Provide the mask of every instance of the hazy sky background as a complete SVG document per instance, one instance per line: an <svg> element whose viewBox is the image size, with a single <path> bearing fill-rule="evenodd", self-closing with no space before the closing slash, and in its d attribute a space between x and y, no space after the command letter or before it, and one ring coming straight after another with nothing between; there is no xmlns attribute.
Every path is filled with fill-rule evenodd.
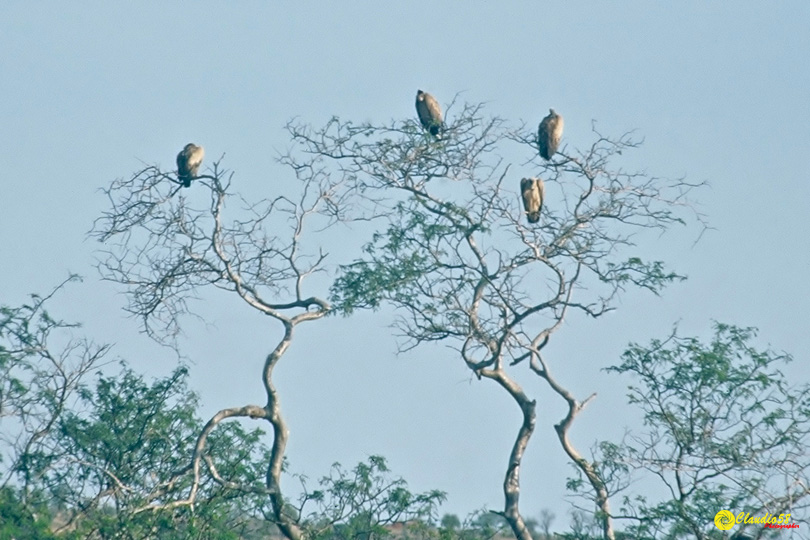
<svg viewBox="0 0 810 540"><path fill-rule="evenodd" d="M487 101L489 113L536 125L552 106L566 117L565 145L588 145L592 119L603 132L616 135L632 129L646 142L632 157L651 174L711 183L696 195L713 228L695 245L698 229L683 229L645 241L643 256L663 258L690 280L668 289L661 298L635 292L624 296L618 311L595 322L574 316L552 340L547 357L560 380L582 398L599 393L574 426L573 439L584 452L596 438L617 438L638 418L624 405L627 381L600 371L616 360L628 342L664 336L678 320L683 333L709 336L711 319L760 328L760 342L796 354L795 377L806 380L810 251L807 233L810 191L806 176L810 142L810 2L441 2L419 3L122 2L36 3L11 1L0 4L0 304L16 305L30 292L46 292L72 270L87 277L56 300L52 312L84 323L86 333L100 341L117 343L115 351L143 373L168 374L177 358L138 333L138 322L124 317L122 290L99 280L93 265L98 244L85 235L107 202L98 189L150 162L172 169L176 153L190 140L204 146L209 161L225 153L225 166L236 171L235 187L252 197L273 197L274 187L294 180L272 160L288 143L282 127L292 116L319 126L332 115L359 121L414 117L414 93L421 87L446 104L459 92L470 102ZM509 450L520 421L519 409L492 381L475 381L453 352L437 346L397 356L388 311L306 324L277 370L277 381L291 433L288 455L292 470L320 478L335 460L350 466L372 454L382 454L414 490L443 489L450 494L443 511L463 514L480 507L503 508L501 485ZM263 402L259 370L280 329L225 294L213 294L199 310L210 319L208 327L189 319L182 348L193 362L191 383L203 396L204 416L224 407ZM546 506L558 513L557 527L567 522L564 483L569 470L551 427L564 411L538 379L521 379L539 399L539 423L523 466L521 508L528 518Z"/></svg>

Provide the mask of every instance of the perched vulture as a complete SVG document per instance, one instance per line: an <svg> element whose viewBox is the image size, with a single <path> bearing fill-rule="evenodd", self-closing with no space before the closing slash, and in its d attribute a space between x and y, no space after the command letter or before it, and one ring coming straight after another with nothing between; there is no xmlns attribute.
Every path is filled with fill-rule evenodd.
<svg viewBox="0 0 810 540"><path fill-rule="evenodd" d="M529 223L537 223L539 220L544 198L544 182L539 178L523 178L520 185L523 202Z"/></svg>
<svg viewBox="0 0 810 540"><path fill-rule="evenodd" d="M197 146L192 143L188 143L184 148L177 156L178 179L184 187L190 187L191 180L196 177L204 156L204 150L202 146Z"/></svg>
<svg viewBox="0 0 810 540"><path fill-rule="evenodd" d="M439 139L441 138L440 131L443 119L440 105L433 96L419 89L416 98L416 107L419 119L423 127L432 135Z"/></svg>
<svg viewBox="0 0 810 540"><path fill-rule="evenodd" d="M538 131L538 143L540 155L546 160L550 160L557 150L561 139L564 124L563 117L557 114L554 109L550 109L550 114L541 121Z"/></svg>

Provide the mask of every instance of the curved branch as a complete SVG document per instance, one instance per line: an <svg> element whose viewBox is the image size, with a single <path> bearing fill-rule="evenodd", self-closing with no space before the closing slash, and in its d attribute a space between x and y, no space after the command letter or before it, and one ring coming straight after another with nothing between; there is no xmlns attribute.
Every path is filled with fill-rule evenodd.
<svg viewBox="0 0 810 540"><path fill-rule="evenodd" d="M601 513L599 517L605 539L615 540L615 535L610 508L609 495L606 484L592 463L586 460L575 448L569 437L569 431L575 418L597 394L593 394L580 403L574 398L572 393L560 385L550 373L547 365L540 354L533 354L531 359L530 366L533 371L548 382L549 386L560 396L565 400L568 406L568 411L562 420L554 426L560 442L564 450L574 463L585 475L595 492L595 501Z"/></svg>
<svg viewBox="0 0 810 540"><path fill-rule="evenodd" d="M501 369L489 370L484 369L480 372L482 376L493 380L503 387L518 404L523 415L523 419L511 451L508 465L504 480L503 489L505 501L503 516L510 525L516 537L520 540L532 540L532 537L519 510L520 480L520 467L525 450L534 431L536 423L536 402L528 398L522 388Z"/></svg>

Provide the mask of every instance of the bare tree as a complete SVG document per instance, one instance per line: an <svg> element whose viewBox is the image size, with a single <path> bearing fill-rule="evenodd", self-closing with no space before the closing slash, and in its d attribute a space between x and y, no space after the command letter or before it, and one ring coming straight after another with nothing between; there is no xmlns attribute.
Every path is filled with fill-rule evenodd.
<svg viewBox="0 0 810 540"><path fill-rule="evenodd" d="M334 118L320 129L293 122L287 127L296 146L283 158L295 171L327 171L363 202L344 209L356 219L383 219L361 257L345 267L331 290L335 309L346 314L356 309L375 308L386 302L399 309L395 327L402 340L402 351L430 342L450 343L474 375L497 383L514 401L524 415L509 456L503 486L504 516L519 539L532 537L519 510L520 463L535 428L537 404L516 380L523 369L541 378L567 403L568 412L555 428L565 452L588 478L597 498L605 537L614 538L607 488L592 464L579 454L568 435L573 421L589 400L579 401L554 376L542 350L572 310L597 318L614 309L619 294L630 286L658 294L667 284L683 279L659 261L645 261L637 252L636 233L663 230L699 217L686 197L695 184L624 171L620 162L623 154L639 146L628 134L614 139L594 131L593 143L583 151L563 149L557 161L541 163L533 135L509 128L501 118L486 117L483 105L464 105L453 118L451 103L448 123L441 142L425 136L414 121L395 121L388 125L355 124ZM529 168L546 182L546 199L539 225L529 225L520 204L518 167Z"/></svg>
<svg viewBox="0 0 810 540"><path fill-rule="evenodd" d="M540 513L539 522L540 527L543 533L544 540L547 540L551 538L551 526L555 518L556 517L554 513L547 509L542 509Z"/></svg>
<svg viewBox="0 0 810 540"><path fill-rule="evenodd" d="M331 309L326 299L305 294L306 279L322 269L327 254L303 241L306 227L327 226L336 219L333 207L336 186L329 177L310 170L303 181L272 199L251 203L230 192L234 174L221 168L221 161L214 163L209 174L198 176L189 190L182 190L175 176L150 165L126 179L117 179L105 190L111 206L95 224L92 232L106 247L98 266L104 278L125 285L128 296L128 311L140 319L144 331L158 341L175 347L183 315L193 314L191 301L207 286L237 295L246 305L280 323L284 334L266 356L261 373L267 403L223 408L211 417L199 434L189 466L194 477L185 499L151 504L141 509L145 510L195 505L203 473L233 490L266 495L271 500L272 518L286 537L297 540L303 535L296 516L290 515L281 492L281 474L288 432L272 377L274 368L290 347L297 325L323 318ZM242 485L222 476L206 448L211 434L222 421L239 417L264 420L272 426L273 440L264 486Z"/></svg>

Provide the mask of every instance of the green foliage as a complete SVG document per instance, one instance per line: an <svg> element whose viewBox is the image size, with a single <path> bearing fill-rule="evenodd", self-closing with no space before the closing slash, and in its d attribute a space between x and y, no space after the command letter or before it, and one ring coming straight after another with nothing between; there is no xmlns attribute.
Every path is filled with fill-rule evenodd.
<svg viewBox="0 0 810 540"><path fill-rule="evenodd" d="M14 489L9 487L2 487L0 491L0 540L24 539L29 540L52 540L58 538L48 530L51 519L51 513L48 508L43 505L32 506L23 503Z"/></svg>
<svg viewBox="0 0 810 540"><path fill-rule="evenodd" d="M424 214L414 213L405 229L390 225L386 235L376 234L372 243L365 246L364 251L371 256L371 261L359 261L341 268L341 274L331 287L331 299L335 311L350 315L354 310L368 308L377 309L384 298L393 297L403 302L408 292L431 268L430 257L419 249L419 243L413 232L415 228L417 237L423 231L430 234L435 234L434 227L426 224Z"/></svg>
<svg viewBox="0 0 810 540"><path fill-rule="evenodd" d="M570 531L559 535L560 538L567 540L598 540L602 538L600 531L600 522L592 515L579 510L575 510L571 512Z"/></svg>
<svg viewBox="0 0 810 540"><path fill-rule="evenodd" d="M251 520L264 502L256 494L232 490L207 476L202 479L196 508L185 505L159 510L150 507L186 498L192 479L189 462L203 422L197 417L198 397L187 388L187 369L181 366L167 376L150 382L121 362L118 370L106 375L101 371L108 348L68 334L78 326L51 317L43 306L50 296L35 296L29 305L0 308L0 428L0 450L4 455L0 529L9 538L49 538L53 529L59 538L119 539L152 538L178 539L205 538L238 538L235 530L256 529ZM236 423L227 423L211 434L205 457L224 480L263 487L267 449L260 442L262 431L247 431ZM87 379L94 370L97 378L92 386Z"/></svg>
<svg viewBox="0 0 810 540"><path fill-rule="evenodd" d="M123 365L121 371L113 376L99 376L94 391L86 390L81 394L77 410L66 413L60 424L58 445L65 449L66 457L44 475L54 494L66 506L93 509L75 520L78 530L104 538L137 538L139 534L153 534L161 538L191 538L214 535L220 538L237 538L229 531L243 521L259 503L247 495L232 491L210 480L202 482L200 498L203 502L192 512L189 506L166 510L145 510L152 504L184 498L191 481L188 466L202 423L196 415L198 397L186 388L187 370L181 366L168 376L150 383ZM224 478L248 485L261 485L264 472L259 462L268 452L259 442L260 430L246 431L232 422L213 434L207 452Z"/></svg>
<svg viewBox="0 0 810 540"><path fill-rule="evenodd" d="M84 463L100 463L99 475L85 469L75 471L76 485L86 482L88 474L100 483L100 489L114 489L116 483L130 486L136 483L144 486L149 475L168 476L180 464L176 461L193 447L194 433L201 426L194 416L197 398L187 390L185 383L187 372L186 368L178 368L170 376L156 381L151 386L130 369L122 366L122 372L112 376L99 375L94 393L86 388L81 394L79 411L66 413L60 424L60 441L69 448L75 459ZM114 475L105 478L105 470Z"/></svg>
<svg viewBox="0 0 810 540"><path fill-rule="evenodd" d="M789 355L755 350L749 342L756 336L753 329L719 324L715 324L715 336L709 344L703 345L698 339L673 336L664 342L655 339L647 348L633 344L623 355L621 364L609 371L633 374L642 385L630 387L629 401L641 407L647 424L663 435L668 442L685 449L699 448L725 459L747 459L744 455L733 456L746 441L767 438L773 444L789 443L794 436L801 434L797 423L807 411L810 399L790 388L783 373L776 367L791 360Z"/></svg>
<svg viewBox="0 0 810 540"><path fill-rule="evenodd" d="M694 337L681 337L675 332L664 340L653 340L648 346L630 344L619 365L609 368L611 372L631 375L637 382L630 387L629 402L642 410L647 432L631 437L623 445L601 443L596 462L613 495L625 491L620 514L633 517L625 531L633 538L719 537L713 524L715 514L722 509L759 515L802 511L808 506L810 463L806 450L810 442L810 387L790 385L780 368L792 359L789 355L755 348L756 331L715 322L713 338L707 344ZM660 482L671 497L657 500L628 491L634 478L648 475ZM582 479L572 479L568 488L582 493Z"/></svg>
<svg viewBox="0 0 810 540"><path fill-rule="evenodd" d="M621 263L608 262L606 266L608 270L599 277L604 282L613 282L623 288L628 285L632 285L649 290L657 295L668 285L674 282L684 281L686 277L665 269L664 263L660 261L646 262L637 257L632 257Z"/></svg>
<svg viewBox="0 0 810 540"><path fill-rule="evenodd" d="M302 523L309 539L367 539L386 538L396 534L415 535L419 536L427 530L426 526L434 522L438 505L447 498L443 492L435 490L423 493L412 493L403 479L393 478L384 458L379 456L371 456L366 463L360 463L349 472L338 464L333 465L330 475L320 479L318 490L306 490L306 477L300 477L305 490L300 502L299 513L306 516ZM315 510L307 510L309 505L315 505Z"/></svg>
<svg viewBox="0 0 810 540"><path fill-rule="evenodd" d="M455 515L449 513L443 517L438 528L430 538L438 538L438 540L490 540L494 538L510 538L512 535L509 524L501 514L485 510L479 510L467 516L463 522ZM531 526L530 530L534 538L538 538L535 529ZM534 520L527 520L527 526L535 524Z"/></svg>
<svg viewBox="0 0 810 540"><path fill-rule="evenodd" d="M413 208L407 209L401 205L396 210L402 214L403 224L391 223L385 233L376 233L364 249L369 258L341 267L341 273L331 287L331 300L336 311L347 315L358 309L370 308L377 309L385 299L400 305L408 305L426 318L436 319L450 308L451 304L443 305L443 298L448 300L469 284L461 273L454 274L451 279L441 279L431 282L447 256L447 245L463 240L465 230L445 223L430 214ZM435 333L442 333L437 322L431 330ZM430 294L414 294L415 290Z"/></svg>

